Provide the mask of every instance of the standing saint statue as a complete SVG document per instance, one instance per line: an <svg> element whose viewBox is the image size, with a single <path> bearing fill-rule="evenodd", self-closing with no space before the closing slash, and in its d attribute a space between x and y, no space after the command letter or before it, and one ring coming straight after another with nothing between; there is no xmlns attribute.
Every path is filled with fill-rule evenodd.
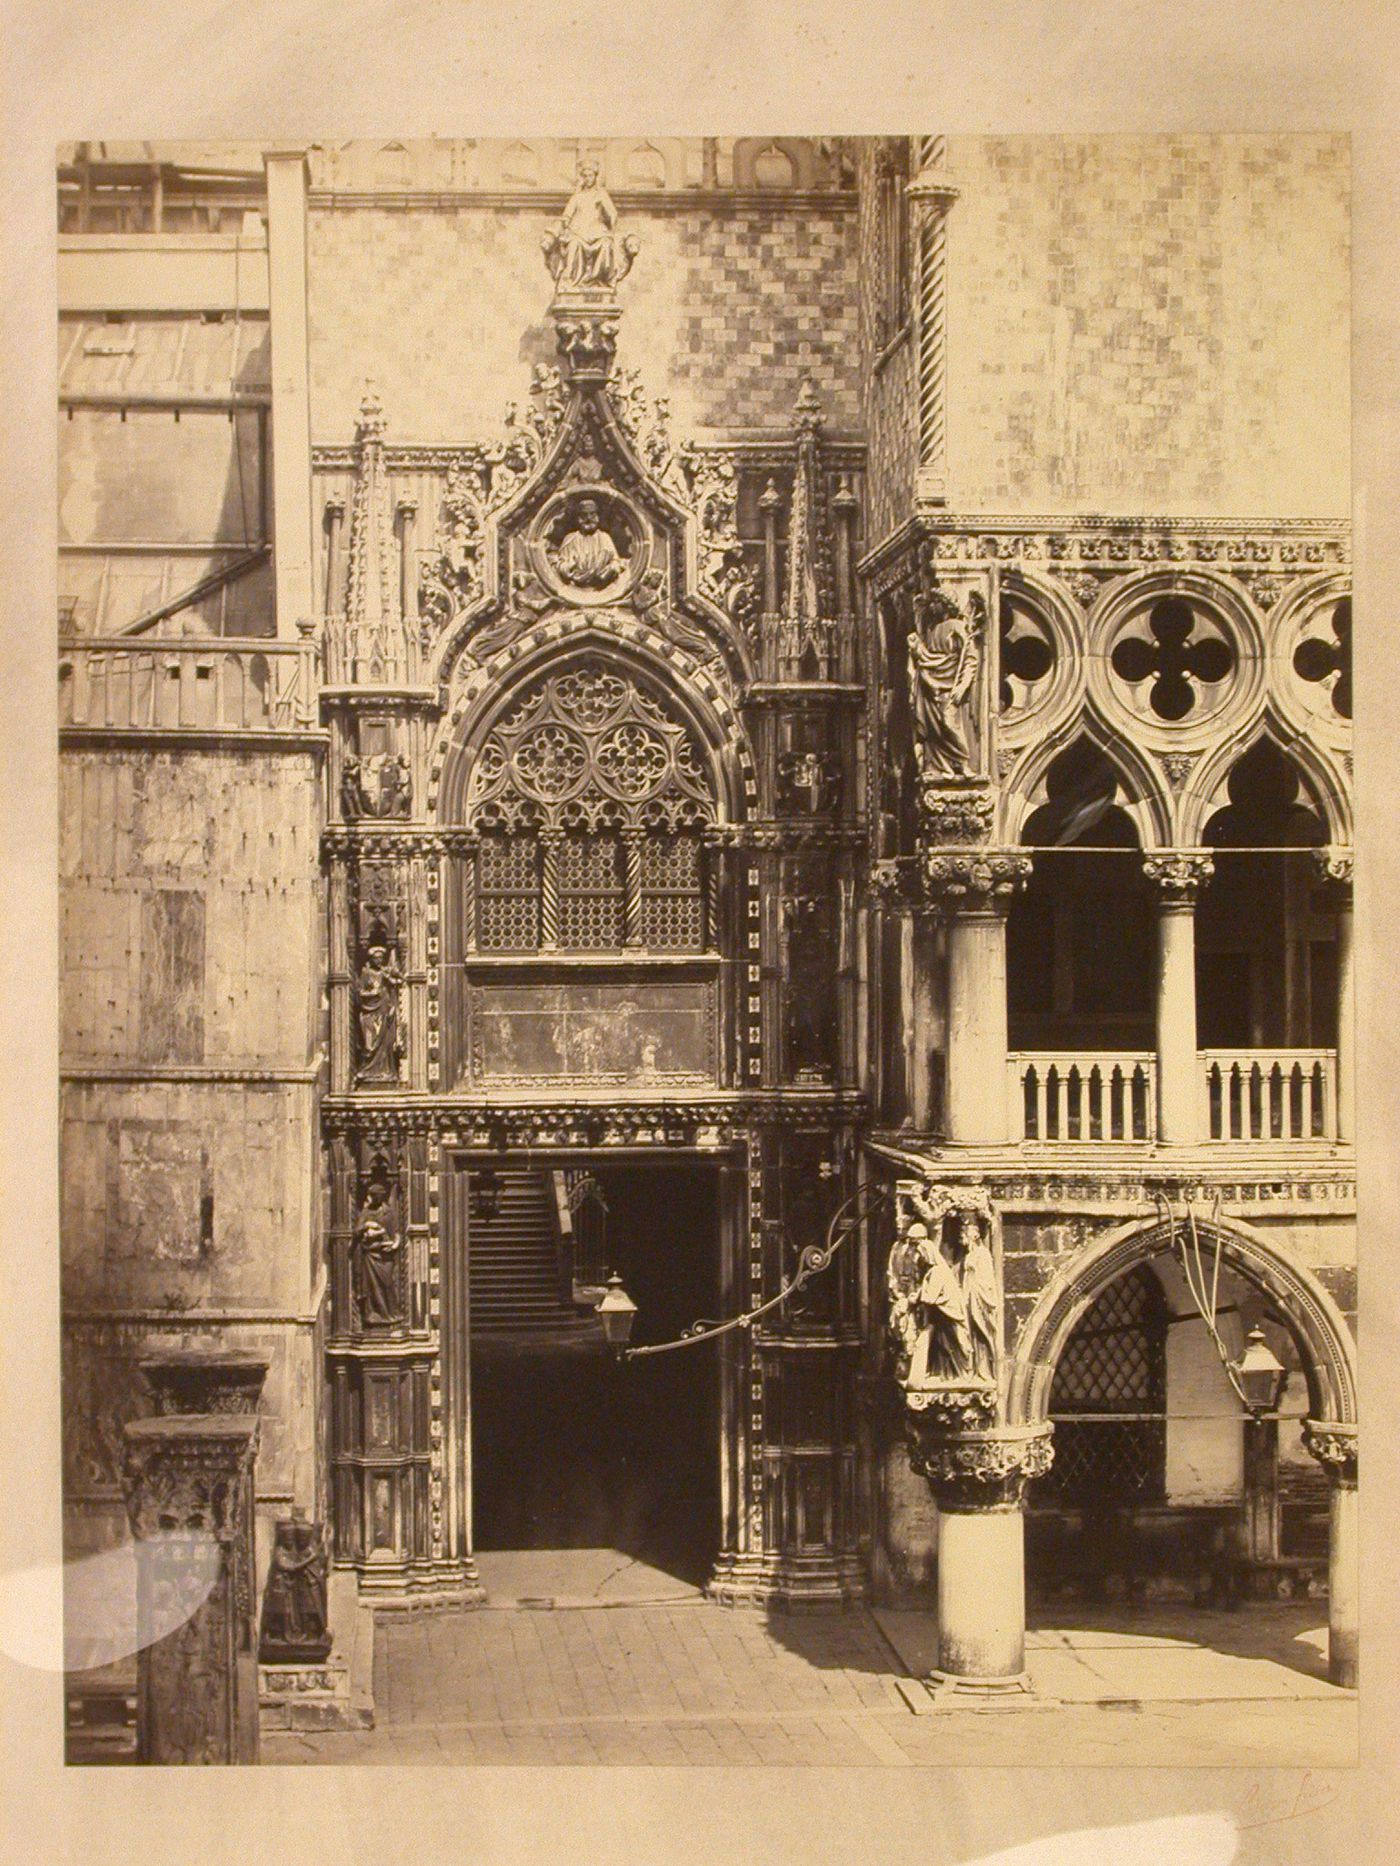
<svg viewBox="0 0 1400 1866"><path fill-rule="evenodd" d="M396 962L383 944L375 943L369 947L354 990L358 1032L358 1053L357 1076L363 1080L395 1079L402 1051L399 1035L399 992L403 979Z"/></svg>
<svg viewBox="0 0 1400 1866"><path fill-rule="evenodd" d="M938 1243L924 1224L916 1222L907 1227L906 1240L916 1254L923 1271L912 1301L919 1326L906 1383L912 1389L967 1378L972 1364L972 1348L966 1300L962 1284Z"/></svg>
<svg viewBox="0 0 1400 1866"><path fill-rule="evenodd" d="M983 618L975 592L969 604L970 616L965 616L945 593L937 590L915 600L915 625L908 635L908 674L917 766L921 777L962 778L969 776L973 760L971 702L980 668Z"/></svg>
<svg viewBox="0 0 1400 1866"><path fill-rule="evenodd" d="M567 533L550 555L557 573L567 582L584 588L604 588L625 572L627 565L609 532L603 528L597 502L585 497L578 504L575 529Z"/></svg>
<svg viewBox="0 0 1400 1866"><path fill-rule="evenodd" d="M963 1250L961 1281L971 1335L973 1371L980 1380L995 1381L1000 1347L1000 1299L994 1258L983 1223L975 1213L964 1212L959 1219L960 1240Z"/></svg>
<svg viewBox="0 0 1400 1866"><path fill-rule="evenodd" d="M368 1188L355 1230L355 1253L361 1321L366 1325L382 1325L399 1321L398 1258L402 1241L395 1226L387 1187L377 1180Z"/></svg>
<svg viewBox="0 0 1400 1866"><path fill-rule="evenodd" d="M578 290L611 290L629 272L638 247L634 237L619 238L616 231L617 209L607 189L600 183L597 163L587 160L579 164L576 186L556 227L541 241L546 263L560 293Z"/></svg>

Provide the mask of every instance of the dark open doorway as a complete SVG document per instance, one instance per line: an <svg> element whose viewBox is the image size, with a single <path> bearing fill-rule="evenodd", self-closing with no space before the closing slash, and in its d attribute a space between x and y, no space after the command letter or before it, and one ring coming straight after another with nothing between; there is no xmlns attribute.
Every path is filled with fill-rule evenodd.
<svg viewBox="0 0 1400 1866"><path fill-rule="evenodd" d="M697 1586L708 1577L719 1546L719 1464L718 1357L712 1344L620 1362L609 1353L583 1293L603 1254L637 1305L634 1346L673 1339L696 1318L718 1314L720 1249L716 1173L705 1163L587 1167L594 1190L586 1201L574 1266L566 1227L556 1284L558 1316L551 1322L539 1299L513 1315L502 1254L486 1245L492 1226L510 1228L513 1194L509 1189L495 1220L473 1221L471 1399L474 1545L479 1550L610 1549ZM557 1211L582 1176L533 1169ZM513 1287L530 1282L523 1261Z"/></svg>

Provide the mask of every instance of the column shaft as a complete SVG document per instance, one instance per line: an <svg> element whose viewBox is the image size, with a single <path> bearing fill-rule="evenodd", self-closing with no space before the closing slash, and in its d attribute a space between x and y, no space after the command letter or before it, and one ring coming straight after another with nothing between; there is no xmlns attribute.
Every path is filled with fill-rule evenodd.
<svg viewBox="0 0 1400 1866"><path fill-rule="evenodd" d="M1006 1063L1008 1045L1005 918L994 906L984 911L962 910L951 916L948 927L948 986L945 1114L947 1137L956 1144L1001 1145L1009 1139Z"/></svg>
<svg viewBox="0 0 1400 1866"><path fill-rule="evenodd" d="M1024 1515L1019 1504L970 1514L938 1506L938 1649L940 1673L967 1681L1006 1681L1021 1678L1025 1668Z"/></svg>
<svg viewBox="0 0 1400 1866"><path fill-rule="evenodd" d="M1198 892L1213 874L1213 858L1201 849L1155 851L1144 859L1144 872L1158 889L1158 987L1156 1024L1158 1137L1164 1144L1193 1145L1200 1139L1203 1090L1197 1044L1196 985L1194 908Z"/></svg>
<svg viewBox="0 0 1400 1866"><path fill-rule="evenodd" d="M1156 1028L1158 1116L1158 1136L1163 1143L1189 1145L1199 1138L1194 919L1194 909L1191 903L1167 899L1158 908L1158 951L1159 965Z"/></svg>
<svg viewBox="0 0 1400 1866"><path fill-rule="evenodd" d="M1332 1483L1330 1499L1329 1580L1329 1677L1337 1684L1355 1689L1358 1681L1359 1661L1359 1531L1357 1483L1343 1479Z"/></svg>

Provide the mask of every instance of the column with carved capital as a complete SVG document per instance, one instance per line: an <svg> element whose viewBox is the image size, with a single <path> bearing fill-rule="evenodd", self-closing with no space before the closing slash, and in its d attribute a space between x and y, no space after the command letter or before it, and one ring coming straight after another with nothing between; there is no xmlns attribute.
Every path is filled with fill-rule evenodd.
<svg viewBox="0 0 1400 1866"><path fill-rule="evenodd" d="M234 1764L258 1761L258 1688L251 1580L240 1554L246 1545L258 1431L256 1415L245 1413L169 1414L126 1424L122 1480L126 1506L136 1545L138 1661L137 1757L142 1763Z"/></svg>
<svg viewBox="0 0 1400 1866"><path fill-rule="evenodd" d="M1200 1138L1201 1089L1197 1037L1195 945L1195 903L1200 890L1213 874L1213 857L1201 850L1166 850L1146 856L1143 869L1157 889L1158 967L1156 1022L1158 1140L1165 1144L1191 1145Z"/></svg>
<svg viewBox="0 0 1400 1866"><path fill-rule="evenodd" d="M1025 1482L1048 1471L1052 1460L1051 1427L1045 1423L950 1431L934 1415L909 1414L910 1462L930 1483L938 1509L938 1666L931 1679L936 1695L963 1700L993 1699L1029 1691L1025 1659L1024 1494Z"/></svg>
<svg viewBox="0 0 1400 1866"><path fill-rule="evenodd" d="M1357 1684L1359 1648L1359 1544L1357 1427L1353 1424L1311 1419L1304 1422L1304 1445L1328 1474L1330 1492L1328 1673L1334 1683L1353 1689Z"/></svg>
<svg viewBox="0 0 1400 1866"><path fill-rule="evenodd" d="M1338 1140L1351 1141L1355 1138L1354 1070L1355 1066L1355 1018L1353 976L1353 857L1350 849L1332 848L1316 851L1323 901L1336 915L1337 1024L1336 1029L1336 1127Z"/></svg>
<svg viewBox="0 0 1400 1866"><path fill-rule="evenodd" d="M927 898L946 918L948 979L945 1067L944 1130L950 1143L970 1145L1002 1145L1010 1139L1007 1051L1006 915L1013 895L1031 873L1031 857L1020 849L928 849L922 859L922 883Z"/></svg>

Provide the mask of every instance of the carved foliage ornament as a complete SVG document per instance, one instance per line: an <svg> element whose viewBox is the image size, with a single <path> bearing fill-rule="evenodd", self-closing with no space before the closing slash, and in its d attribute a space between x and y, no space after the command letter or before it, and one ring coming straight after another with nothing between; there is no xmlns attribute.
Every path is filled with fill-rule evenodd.
<svg viewBox="0 0 1400 1866"><path fill-rule="evenodd" d="M925 900L945 911L987 911L1008 907L1013 894L1029 879L1033 863L1029 854L1016 850L930 849L921 852L920 879Z"/></svg>
<svg viewBox="0 0 1400 1866"><path fill-rule="evenodd" d="M204 1537L226 1547L236 1543L244 1531L244 1481L257 1451L259 1427L253 1414L201 1416L196 1431L185 1418L138 1422L127 1429L122 1475L128 1518L137 1539Z"/></svg>
<svg viewBox="0 0 1400 1866"><path fill-rule="evenodd" d="M1357 1431L1356 1427L1328 1421L1306 1420L1303 1429L1305 1447L1312 1456L1322 1464L1331 1480L1342 1483L1356 1483L1358 1467Z"/></svg>
<svg viewBox="0 0 1400 1866"><path fill-rule="evenodd" d="M973 1511L1019 1504L1027 1481L1045 1474L1054 1462L1051 1425L948 1433L924 1417L912 1417L907 1424L911 1466L927 1479L941 1507Z"/></svg>
<svg viewBox="0 0 1400 1866"><path fill-rule="evenodd" d="M1144 858L1143 867L1148 879L1159 889L1165 903L1184 906L1194 904L1200 890L1214 874L1214 862L1212 856L1205 852L1176 850L1150 855Z"/></svg>

